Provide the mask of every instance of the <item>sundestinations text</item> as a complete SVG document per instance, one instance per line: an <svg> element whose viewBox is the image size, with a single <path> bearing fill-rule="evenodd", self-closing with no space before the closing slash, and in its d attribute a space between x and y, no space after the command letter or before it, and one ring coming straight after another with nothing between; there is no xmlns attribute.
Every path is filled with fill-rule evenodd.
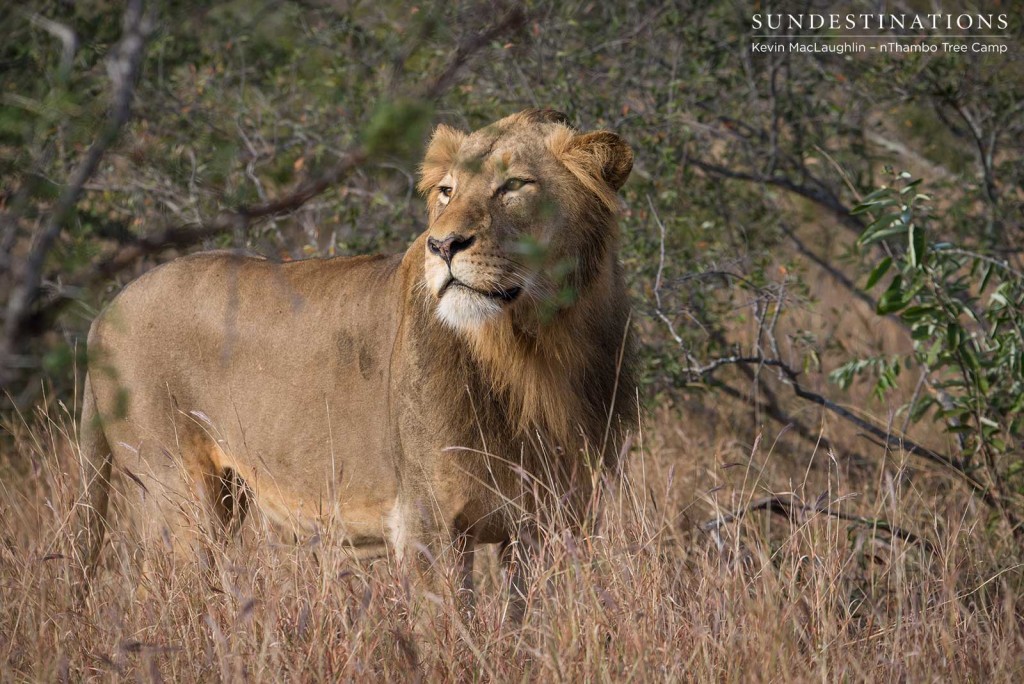
<svg viewBox="0 0 1024 684"><path fill-rule="evenodd" d="M867 30L963 30L1006 30L1008 26L1008 14L952 14L944 13L922 14L861 14L813 13L801 14L760 13L752 15L752 26L754 30Z"/></svg>

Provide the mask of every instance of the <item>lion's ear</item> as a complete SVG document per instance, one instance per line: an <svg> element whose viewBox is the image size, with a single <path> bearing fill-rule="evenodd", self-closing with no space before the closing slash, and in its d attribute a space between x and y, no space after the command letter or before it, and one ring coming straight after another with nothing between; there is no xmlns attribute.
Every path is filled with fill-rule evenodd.
<svg viewBox="0 0 1024 684"><path fill-rule="evenodd" d="M608 131L595 131L574 136L569 143L569 153L579 158L595 173L617 192L627 180L633 166L633 153L629 145L620 136Z"/></svg>
<svg viewBox="0 0 1024 684"><path fill-rule="evenodd" d="M458 151L466 137L466 133L443 124L436 127L432 135L420 168L420 179L417 187L421 194L426 195L444 178L454 161Z"/></svg>
<svg viewBox="0 0 1024 684"><path fill-rule="evenodd" d="M571 126L571 121L567 115L557 110L550 108L530 108L519 113L518 117L521 121L529 123L553 123Z"/></svg>

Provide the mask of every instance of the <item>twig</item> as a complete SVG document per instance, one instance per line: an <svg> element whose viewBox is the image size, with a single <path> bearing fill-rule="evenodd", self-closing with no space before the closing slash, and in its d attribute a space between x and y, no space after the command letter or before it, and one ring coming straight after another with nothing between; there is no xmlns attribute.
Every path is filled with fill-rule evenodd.
<svg viewBox="0 0 1024 684"><path fill-rule="evenodd" d="M725 513L702 524L699 528L705 532L715 532L723 526L741 519L751 512L766 510L772 513L783 516L793 522L799 513L823 514L833 518L887 531L892 536L913 544L919 545L929 553L934 553L934 546L928 539L882 520L874 519L833 510L824 502L813 505L809 505L799 500L794 494L788 497L780 496L770 496L757 499L731 513Z"/></svg>
<svg viewBox="0 0 1024 684"><path fill-rule="evenodd" d="M818 430L813 430L796 417L785 412L781 407L778 398L766 383L760 390L760 395L765 399L754 408L759 412L763 412L778 423L793 431L797 436L815 449L822 448L829 450L835 450L835 445ZM748 396L731 385L720 380L713 378L708 381L715 389L735 399L743 401L747 400ZM746 366L738 366L747 379L753 381L755 372ZM863 460L865 456L850 450L846 450L849 456Z"/></svg>
<svg viewBox="0 0 1024 684"><path fill-rule="evenodd" d="M31 23L50 33L62 43L62 52L59 73L62 78L66 79L70 73L72 67L75 54L78 48L78 40L76 34L69 26L45 17L37 13L30 14L26 13Z"/></svg>
<svg viewBox="0 0 1024 684"><path fill-rule="evenodd" d="M447 91L453 83L459 71L472 55L506 32L515 31L523 27L528 19L526 14L520 7L514 7L489 29L475 36L457 47L455 53L444 70L427 86L422 95L424 99L435 100Z"/></svg>
<svg viewBox="0 0 1024 684"><path fill-rule="evenodd" d="M107 66L114 88L111 108L107 122L74 171L40 232L36 236L30 249L20 281L14 288L9 300L5 319L4 344L0 352L0 360L7 361L7 355L13 352L32 313L32 308L39 295L45 260L82 193L84 185L94 173L109 147L114 143L130 116L135 81L138 73L147 39L152 27L149 17L144 14L142 0L131 0L125 12L123 38L111 52Z"/></svg>
<svg viewBox="0 0 1024 684"><path fill-rule="evenodd" d="M665 245L666 229L657 212L649 193L646 197L653 217L660 231L660 246L658 267L653 292L655 300L655 313L666 325L670 334L678 345L683 345L683 341L676 331L674 325L668 317L663 313L660 292L662 285L662 279L665 261Z"/></svg>
<svg viewBox="0 0 1024 684"><path fill-rule="evenodd" d="M977 149L979 165L981 169L987 198L993 207L998 204L998 194L993 173L994 139L990 144L986 144L984 132L974 116L962 103L950 97L947 101L968 127Z"/></svg>
<svg viewBox="0 0 1024 684"><path fill-rule="evenodd" d="M984 491L986 487L963 470L954 459L927 448L905 437L897 437L863 419L841 406L821 395L806 389L797 380L799 373L784 362L778 359L755 356L731 356L717 359L702 367L691 369L701 375L708 375L725 365L739 364L776 367L781 370L787 382L798 397L811 401L820 405L880 439L889 447L900 448L912 453L916 453L926 459L957 471L969 479L972 485Z"/></svg>
<svg viewBox="0 0 1024 684"><path fill-rule="evenodd" d="M691 159L691 163L706 172L727 178L763 184L774 185L804 197L829 210L844 226L860 235L863 231L864 225L858 217L850 213L850 209L830 192L797 183L783 176L754 174L735 170L700 159Z"/></svg>
<svg viewBox="0 0 1024 684"><path fill-rule="evenodd" d="M883 444L891 448L901 448L909 453L941 466L956 474L988 505L1003 514L1015 534L1022 534L1021 521L1003 505L1000 499L988 486L966 470L964 465L944 454L937 452L917 443L905 436L896 436L874 425L841 406L821 395L806 389L797 380L799 373L781 360L752 356L732 356L718 359L690 371L702 376L708 376L721 367L728 365L751 365L776 367L781 370L787 383L798 397L816 403L881 440Z"/></svg>
<svg viewBox="0 0 1024 684"><path fill-rule="evenodd" d="M839 269L809 247L796 233L791 227L780 223L780 229L791 241L799 253L807 258L824 271L838 284L859 300L874 310L878 307L876 300L857 286L854 281ZM886 316L902 324L901 320L896 316L891 314Z"/></svg>
<svg viewBox="0 0 1024 684"><path fill-rule="evenodd" d="M1014 268L1008 261L991 257L974 251L944 245L940 247L934 247L935 251L941 252L945 254L953 254L984 262L997 267L1017 279L1024 279L1024 273Z"/></svg>

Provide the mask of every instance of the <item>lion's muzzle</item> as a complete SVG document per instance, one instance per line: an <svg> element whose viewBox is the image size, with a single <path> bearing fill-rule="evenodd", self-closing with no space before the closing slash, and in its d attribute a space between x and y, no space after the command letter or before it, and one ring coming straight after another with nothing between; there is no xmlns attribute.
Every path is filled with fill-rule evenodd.
<svg viewBox="0 0 1024 684"><path fill-rule="evenodd" d="M427 239L427 247L431 253L441 258L450 268L452 260L456 254L469 248L475 241L475 237L471 236L464 236L452 234L442 240L438 240L432 237Z"/></svg>

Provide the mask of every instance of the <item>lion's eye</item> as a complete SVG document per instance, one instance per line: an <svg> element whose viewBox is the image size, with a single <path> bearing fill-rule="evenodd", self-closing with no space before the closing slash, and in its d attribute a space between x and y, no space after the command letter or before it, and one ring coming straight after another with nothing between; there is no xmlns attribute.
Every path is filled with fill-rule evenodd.
<svg viewBox="0 0 1024 684"><path fill-rule="evenodd" d="M500 189L501 193L518 191L526 185L534 182L531 180L520 178L511 178L504 183Z"/></svg>
<svg viewBox="0 0 1024 684"><path fill-rule="evenodd" d="M451 197L453 192L453 188L449 186L441 186L438 188L439 192L439 199L440 203L444 204L448 203Z"/></svg>

